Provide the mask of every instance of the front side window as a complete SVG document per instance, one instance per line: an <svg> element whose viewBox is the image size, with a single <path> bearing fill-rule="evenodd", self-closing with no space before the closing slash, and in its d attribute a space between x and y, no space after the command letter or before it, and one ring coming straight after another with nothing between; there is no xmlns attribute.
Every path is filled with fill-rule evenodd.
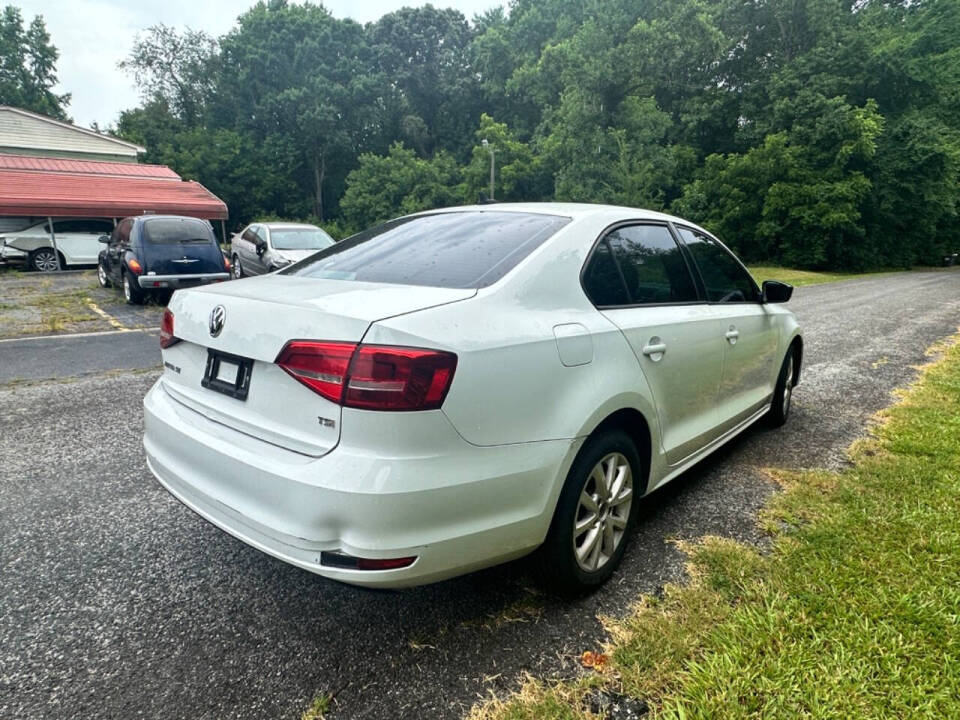
<svg viewBox="0 0 960 720"><path fill-rule="evenodd" d="M334 241L329 235L319 228L303 227L305 228L272 228L270 232L272 247L277 250L318 250L333 245Z"/></svg>
<svg viewBox="0 0 960 720"><path fill-rule="evenodd" d="M705 285L709 302L759 302L759 294L752 278L737 260L722 246L711 238L702 233L682 226L678 226L681 237L692 255Z"/></svg>
<svg viewBox="0 0 960 720"><path fill-rule="evenodd" d="M551 236L569 223L569 218L551 215L490 210L440 213L398 219L359 233L327 248L283 270L282 274L331 279L453 288L484 288L496 282Z"/></svg>

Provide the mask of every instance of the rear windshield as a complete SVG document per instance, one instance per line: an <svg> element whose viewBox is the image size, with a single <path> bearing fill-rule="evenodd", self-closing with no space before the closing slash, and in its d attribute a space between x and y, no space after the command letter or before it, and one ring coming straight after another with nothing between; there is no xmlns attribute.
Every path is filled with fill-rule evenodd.
<svg viewBox="0 0 960 720"><path fill-rule="evenodd" d="M281 273L309 277L454 288L483 288L497 281L546 240L569 222L569 218L542 214L489 211L465 211L401 218L354 235L286 269Z"/></svg>
<svg viewBox="0 0 960 720"><path fill-rule="evenodd" d="M158 218L145 221L143 228L143 237L150 244L205 243L216 242L211 226L207 222L190 218Z"/></svg>

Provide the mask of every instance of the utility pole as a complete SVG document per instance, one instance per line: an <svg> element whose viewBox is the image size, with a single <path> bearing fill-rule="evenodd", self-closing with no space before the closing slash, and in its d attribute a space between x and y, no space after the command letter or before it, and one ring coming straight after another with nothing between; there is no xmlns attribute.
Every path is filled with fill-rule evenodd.
<svg viewBox="0 0 960 720"><path fill-rule="evenodd" d="M495 176L495 151L494 146L489 143L487 139L482 139L482 146L488 150L490 154L490 177L489 200L494 201Z"/></svg>

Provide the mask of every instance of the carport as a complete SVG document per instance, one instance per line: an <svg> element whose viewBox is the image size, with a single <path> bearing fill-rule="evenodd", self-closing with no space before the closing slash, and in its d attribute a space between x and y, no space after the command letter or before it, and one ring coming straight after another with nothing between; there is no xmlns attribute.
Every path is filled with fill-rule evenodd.
<svg viewBox="0 0 960 720"><path fill-rule="evenodd" d="M225 203L198 182L185 181L167 166L11 155L0 155L0 217L47 218L51 242L59 259L52 219L65 217L80 218L113 218L114 222L125 217L144 214L174 214L219 221L224 242L226 238L225 222L229 214Z"/></svg>

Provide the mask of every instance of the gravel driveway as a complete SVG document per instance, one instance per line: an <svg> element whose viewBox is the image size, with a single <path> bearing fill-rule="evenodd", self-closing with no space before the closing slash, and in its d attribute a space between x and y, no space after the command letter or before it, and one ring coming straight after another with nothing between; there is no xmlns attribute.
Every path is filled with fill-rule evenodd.
<svg viewBox="0 0 960 720"><path fill-rule="evenodd" d="M597 614L623 614L637 595L682 577L683 557L667 539L714 533L758 543L754 514L773 490L759 469L766 467L836 467L844 462L846 446L863 431L870 414L889 403L891 390L910 381L929 344L955 331L960 320L960 273L946 271L880 277L798 289L791 304L805 327L806 357L790 423L779 432L752 430L647 501L641 523L615 581L591 597L571 604L536 595L524 561L428 587L400 592L372 592L338 585L270 558L220 532L175 501L147 474L141 447L141 399L156 375L154 370L0 387L0 567L0 718L297 718L316 692L338 692L332 718L460 717L481 694L513 688L519 672L565 677L579 672L576 658L604 638ZM157 338L138 333L145 344Z"/></svg>

